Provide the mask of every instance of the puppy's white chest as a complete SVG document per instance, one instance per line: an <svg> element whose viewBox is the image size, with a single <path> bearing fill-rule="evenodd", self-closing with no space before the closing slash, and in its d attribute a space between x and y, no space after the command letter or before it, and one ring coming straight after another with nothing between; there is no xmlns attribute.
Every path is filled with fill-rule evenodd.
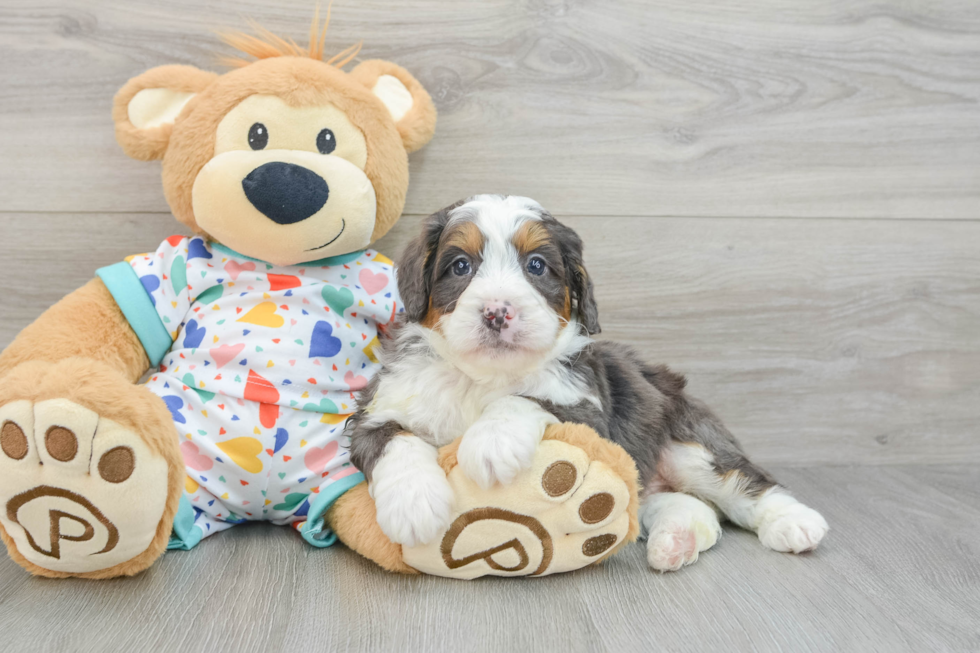
<svg viewBox="0 0 980 653"><path fill-rule="evenodd" d="M488 393L486 389L465 382L454 384L454 387L445 387L443 392L432 398L432 403L427 402L413 406L413 422L417 422L416 434L438 447L448 444L461 435L475 422L480 418L488 404L502 393Z"/></svg>
<svg viewBox="0 0 980 653"><path fill-rule="evenodd" d="M384 376L369 412L375 421L395 420L411 430L413 434L435 446L443 446L463 434L469 426L481 417L485 408L494 400L509 393L507 388L496 390L477 384L456 370L444 365L419 366L410 373L402 372Z"/></svg>

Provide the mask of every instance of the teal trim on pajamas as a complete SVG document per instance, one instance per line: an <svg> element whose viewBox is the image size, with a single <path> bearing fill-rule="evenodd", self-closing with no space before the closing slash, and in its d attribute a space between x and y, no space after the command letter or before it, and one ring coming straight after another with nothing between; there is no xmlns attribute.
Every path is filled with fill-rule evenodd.
<svg viewBox="0 0 980 653"><path fill-rule="evenodd" d="M290 267L313 267L339 265L355 260L363 254L365 250L358 250L358 251L347 253L312 261L298 263ZM212 250L216 250L225 254L236 257L271 266L269 263L237 252L228 247L216 242L212 241L209 245Z"/></svg>
<svg viewBox="0 0 980 653"><path fill-rule="evenodd" d="M337 534L325 526L324 514L344 493L365 480L364 472L356 472L329 485L319 493L311 504L305 524L300 529L301 537L314 547L323 548L333 545L337 539Z"/></svg>
<svg viewBox="0 0 980 653"><path fill-rule="evenodd" d="M150 297L132 266L126 262L120 262L95 271L109 291L142 344L152 367L156 367L170 349L173 341L155 309Z"/></svg>
<svg viewBox="0 0 980 653"><path fill-rule="evenodd" d="M182 494L177 512L175 516L171 536L167 548L169 550L189 550L198 544L203 537L203 532L195 524L196 514L186 494Z"/></svg>

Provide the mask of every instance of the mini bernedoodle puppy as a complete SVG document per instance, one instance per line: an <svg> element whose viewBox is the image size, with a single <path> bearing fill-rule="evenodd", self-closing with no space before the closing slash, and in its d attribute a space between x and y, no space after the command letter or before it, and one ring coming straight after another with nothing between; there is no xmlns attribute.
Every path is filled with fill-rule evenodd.
<svg viewBox="0 0 980 653"><path fill-rule="evenodd" d="M733 436L703 403L684 393L685 379L664 366L646 364L631 347L589 338L600 330L592 283L584 267L580 237L529 198L480 194L427 217L421 235L407 247L396 272L405 312L381 353L383 369L359 396L360 411L348 421L352 462L367 475L380 527L395 542L410 546L429 542L449 526L454 495L437 460L437 448L463 435L457 458L465 473L483 488L510 481L530 463L547 425L561 421L584 423L623 447L637 463L643 497L640 518L647 535L648 563L657 570L677 570L714 544L721 532L717 511L736 524L757 533L761 543L774 550L797 553L815 548L829 529L822 515L797 501L766 472L750 462Z"/></svg>

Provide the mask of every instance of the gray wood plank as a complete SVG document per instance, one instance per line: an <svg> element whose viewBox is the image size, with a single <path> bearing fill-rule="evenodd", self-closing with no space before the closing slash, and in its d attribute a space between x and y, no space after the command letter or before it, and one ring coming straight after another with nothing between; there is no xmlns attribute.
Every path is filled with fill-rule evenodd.
<svg viewBox="0 0 980 653"><path fill-rule="evenodd" d="M501 191L533 195L583 234L607 337L628 342L689 376L691 392L709 401L761 463L829 519L833 532L818 553L797 557L766 552L751 534L733 529L691 569L662 577L647 570L642 543L600 568L532 581L492 579L470 583L387 575L343 547L313 551L288 530L264 525L236 527L189 553L170 554L138 578L96 582L37 580L0 554L0 629L5 647L18 651L374 651L378 650L703 651L972 651L980 649L980 436L980 106L980 5L968 0L699 2L624 0L499 0L477 3L367 0L336 4L329 42L339 49L363 38L363 58L388 57L410 68L430 90L441 112L437 137L413 157L407 217L376 248L393 256L414 233L421 216L475 191ZM95 268L150 248L180 228L167 213L157 165L127 161L114 142L109 115L112 95L126 79L153 65L182 62L212 68L218 47L212 28L242 28L247 15L283 34L304 37L312 6L275 0L221 3L88 0L0 2L0 119L0 347L49 305L90 278Z"/></svg>
<svg viewBox="0 0 980 653"><path fill-rule="evenodd" d="M595 281L604 337L635 344L650 361L666 362L690 377L690 392L708 401L760 462L774 464L940 462L980 461L980 284L980 223L919 221L823 221L783 219L572 218L567 220L585 239L587 264ZM5 280L4 311L0 313L0 346L5 344L48 306L90 278L95 268L151 248L181 227L163 214L0 214L0 279ZM421 216L406 216L377 248L394 257L417 230Z"/></svg>
<svg viewBox="0 0 980 653"><path fill-rule="evenodd" d="M413 70L434 95L441 117L435 142L414 157L408 212L428 213L460 196L488 190L530 195L564 214L599 215L977 218L980 180L980 4L966 0L908 1L838 0L689 2L496 0L477 4L434 0L411 0L394 6L383 0L336 3L329 41L337 50L363 38L362 58L387 56ZM221 48L211 30L246 26L241 16L251 16L281 33L304 39L311 14L310 3L244 0L231 12L221 3L89 0L6 0L0 8L0 79L4 153L0 161L0 205L6 210L131 212L165 210L156 165L128 161L115 144L109 117L112 95L130 77L153 65L183 62L211 68Z"/></svg>
<svg viewBox="0 0 980 653"><path fill-rule="evenodd" d="M965 466L907 467L778 468L776 472L800 497L826 514L833 531L818 552L798 557L764 550L753 535L733 528L693 566L675 574L659 575L646 568L643 544L636 544L602 567L541 579L488 579L472 582L390 576L341 546L319 551L307 547L290 530L262 525L238 527L208 540L194 551L167 554L154 568L136 578L110 581L52 581L29 577L5 557L0 562L0 626L10 650L25 651L295 651L460 650L611 651L966 651L980 648L980 555L980 523L977 506L967 507L932 480L977 473Z"/></svg>

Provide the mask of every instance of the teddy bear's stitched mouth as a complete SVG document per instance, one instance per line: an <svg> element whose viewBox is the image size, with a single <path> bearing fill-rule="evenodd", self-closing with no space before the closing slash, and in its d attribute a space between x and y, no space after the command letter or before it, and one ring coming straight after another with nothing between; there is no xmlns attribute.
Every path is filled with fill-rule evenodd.
<svg viewBox="0 0 980 653"><path fill-rule="evenodd" d="M315 251L323 248L331 244L337 240L343 233L346 226L346 223L344 219L342 219L342 226L340 232L332 239L326 243L320 246L306 250L307 251Z"/></svg>

